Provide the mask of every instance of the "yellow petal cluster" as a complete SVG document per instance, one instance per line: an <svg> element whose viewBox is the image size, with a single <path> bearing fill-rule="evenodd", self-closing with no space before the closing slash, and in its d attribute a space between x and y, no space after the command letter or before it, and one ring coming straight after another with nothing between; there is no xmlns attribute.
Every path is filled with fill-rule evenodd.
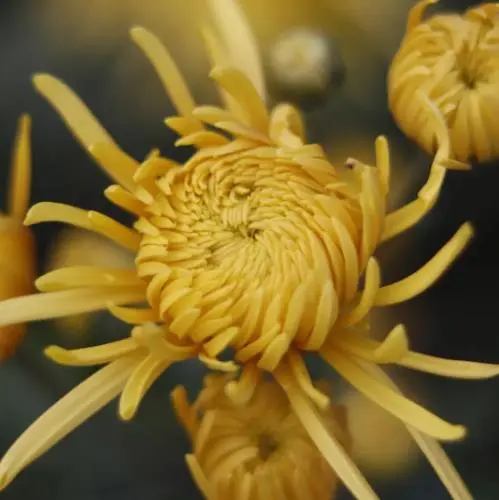
<svg viewBox="0 0 499 500"><path fill-rule="evenodd" d="M428 152L433 153L437 147L436 133L424 103L424 98L429 99L441 112L450 131L452 153L457 160L465 162L474 159L485 161L499 157L499 128L496 118L499 112L499 9L497 3L487 3L468 9L463 15L453 14L437 14L424 20L423 15L428 4L434 4L438 0L421 0L413 7L409 16L406 33L400 48L391 65L388 80L389 105L395 119L402 130Z"/></svg>
<svg viewBox="0 0 499 500"><path fill-rule="evenodd" d="M213 375L205 377L204 387L192 405L188 403L184 387L178 386L172 393L173 402L179 418L193 443L193 451L185 457L194 479L206 498L210 500L260 500L272 498L301 499L311 497L321 500L329 500L334 497L338 482L336 475L314 444L293 412L283 391L275 382L265 381L259 384L253 394L248 394L236 403L226 395L225 388L232 382L228 376ZM343 408L331 406L319 413L326 428L346 449L350 448Z"/></svg>
<svg viewBox="0 0 499 500"><path fill-rule="evenodd" d="M0 326L106 309L132 327L128 338L98 346L72 350L51 346L46 354L59 363L74 366L105 365L60 400L25 431L0 461L0 487L4 487L25 467L118 395L120 418L131 419L152 383L172 364L194 357L212 369L231 373L236 377L224 386L225 394L236 404L249 401L261 385L262 374L270 374L285 393L290 408L321 455L355 497L368 500L378 498L322 417L330 405L330 397L313 384L302 356L314 352L362 394L402 421L455 500L471 496L436 441L460 440L465 434L463 426L450 424L403 396L381 369L379 365L394 364L446 377L478 379L499 375L499 366L443 359L410 351L404 325L397 325L381 343L370 338L369 315L372 309L407 301L429 288L463 251L474 233L468 222L417 272L395 283L383 284L380 266L373 254L379 245L415 225L431 210L438 198L448 166L463 166L450 161L451 142L443 114L426 96L422 97L438 146L427 181L413 201L389 214L385 203L390 190L390 156L386 138L376 139L374 166L350 160L351 175L340 179L339 170L328 161L320 145L307 144L299 111L284 103L269 109L255 79L234 66L221 38L208 29L203 32L214 66L212 74L224 106L197 106L169 52L154 35L142 28L134 28L131 36L152 62L178 113L165 121L179 135L177 146L192 146L196 152L182 165L154 150L140 163L121 149L85 105L65 84L50 75L36 75L35 87L52 104L93 159L117 182L104 192L107 198L133 216L133 225L124 225L101 213L50 202L36 204L26 216L26 223L61 222L103 235L129 251L135 257L135 268L79 266L58 269L39 278L35 284L42 293L0 302Z"/></svg>

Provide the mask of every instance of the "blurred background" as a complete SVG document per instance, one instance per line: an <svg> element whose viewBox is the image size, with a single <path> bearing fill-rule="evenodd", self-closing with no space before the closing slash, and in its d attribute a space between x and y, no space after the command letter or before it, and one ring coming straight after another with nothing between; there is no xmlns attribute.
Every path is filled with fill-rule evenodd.
<svg viewBox="0 0 499 500"><path fill-rule="evenodd" d="M32 89L31 74L46 71L65 80L87 103L122 147L140 160L155 146L165 155L181 159L189 152L173 150L174 136L161 121L173 111L152 68L128 37L128 29L137 23L153 30L165 41L190 83L199 103L214 103L217 97L207 77L208 66L196 29L207 16L203 0L3 0L0 5L0 63L3 68L0 84L0 194L5 192L16 120L23 111L33 114L34 167L32 201L58 201L124 218L101 194L109 181L79 147L56 114ZM372 162L375 136L388 135L393 150L394 194L390 202L394 208L413 197L426 178L430 159L398 132L388 111L385 84L387 69L402 37L411 0L240 0L257 37L265 63L271 101L289 99L303 110L311 140L324 144L334 164L350 157ZM472 245L447 274L429 292L405 304L376 312L375 324L381 336L401 320L407 325L414 349L441 356L499 363L498 227L499 221L499 165L478 165L469 173L450 172L440 200L428 217L414 229L379 250L385 283L413 272L431 257L465 220L472 220L478 233ZM113 500L199 498L182 459L189 446L172 413L168 392L180 381L195 392L204 371L194 362L171 368L151 390L132 424L118 421L113 403L22 473L2 495L5 500L34 499ZM79 347L125 336L127 328L102 314L30 325L29 334L15 357L0 366L0 451L4 449L52 403L90 373L86 369L56 367L42 356L43 346L54 343ZM392 373L412 397L445 418L468 426L469 438L446 449L477 499L499 499L499 380L472 382L446 380L400 370ZM445 499L448 495L431 470L396 425L342 386L341 393L351 415L351 429L357 442L354 453L382 499ZM60 265L115 262L128 263L131 258L97 237L52 223L35 227L38 248L37 263L40 273ZM286 63L286 48L294 39L318 48L322 79L312 80L308 71L293 72ZM475 3L461 0L444 0L438 8L462 10Z"/></svg>

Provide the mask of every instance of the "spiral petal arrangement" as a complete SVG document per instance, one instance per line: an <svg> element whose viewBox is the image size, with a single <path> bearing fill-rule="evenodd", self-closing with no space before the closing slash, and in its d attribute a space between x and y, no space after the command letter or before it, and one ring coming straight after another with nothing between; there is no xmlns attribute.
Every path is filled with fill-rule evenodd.
<svg viewBox="0 0 499 500"><path fill-rule="evenodd" d="M499 9L497 4L489 3L468 9L462 16L455 14L441 14L422 19L426 7L438 0L422 0L414 6L409 17L406 35L391 65L388 80L389 107L401 130L428 152L433 153L437 148L437 137L432 121L428 116L423 96L428 99L440 110L449 128L453 155L458 160L464 162L475 159L481 162L499 157L499 128L496 117L499 112Z"/></svg>
<svg viewBox="0 0 499 500"><path fill-rule="evenodd" d="M135 217L131 228L102 214L56 203L38 203L28 212L26 223L61 222L101 234L135 255L135 269L80 266L58 269L40 277L35 284L42 293L0 302L0 326L106 309L132 327L130 337L99 346L70 350L52 345L45 353L55 361L70 366L105 365L48 410L9 448L0 463L0 487L4 487L25 467L118 395L120 418L132 419L150 386L171 364L195 357L211 369L232 374L223 391L233 404L247 404L261 387L261 374L271 374L286 396L293 413L326 462L357 499L378 498L322 418L330 404L330 398L313 384L302 357L305 352L317 353L354 387L404 423L454 498L468 499L470 494L435 440L459 440L466 434L463 426L450 424L403 396L384 374L378 365L395 364L443 376L477 379L499 375L499 366L443 359L411 352L403 325L396 326L382 343L369 338L369 312L375 307L383 307L409 300L430 287L463 251L474 233L469 223L464 224L433 258L414 274L398 282L382 286L380 266L373 255L378 245L412 227L433 208L442 187L451 153L451 142L443 114L423 93L422 100L438 146L427 181L414 201L391 213L386 213L386 199L390 191L390 160L387 140L381 136L376 142L376 166L350 161L351 176L341 177L337 168L329 163L320 146L307 144L299 111L284 103L269 110L252 79L234 65L220 38L210 30L203 31L214 66L210 76L216 83L225 106L197 106L168 51L152 33L136 27L131 36L155 66L178 113L165 121L179 135L177 146L192 146L196 152L182 165L153 151L140 163L121 149L83 103L65 84L50 75L36 75L35 87L52 104L96 162L118 183L105 190L106 198ZM232 360L220 357L232 352Z"/></svg>

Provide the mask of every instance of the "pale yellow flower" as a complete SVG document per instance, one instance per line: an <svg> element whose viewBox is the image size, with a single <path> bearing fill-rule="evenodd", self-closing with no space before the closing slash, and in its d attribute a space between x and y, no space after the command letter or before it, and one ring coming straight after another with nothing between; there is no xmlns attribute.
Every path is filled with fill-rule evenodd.
<svg viewBox="0 0 499 500"><path fill-rule="evenodd" d="M185 389L181 385L171 393L175 409L193 444L193 452L185 457L195 482L208 500L269 500L283 498L290 500L312 497L318 500L332 500L338 485L337 476L312 441L291 408L284 392L275 382L266 381L259 384L253 395L241 401L235 402L224 391L231 382L229 376L205 376L205 386L191 406L188 403ZM318 412L324 425L330 433L334 434L347 450L350 446L344 408L330 406Z"/></svg>
<svg viewBox="0 0 499 500"><path fill-rule="evenodd" d="M422 20L426 7L438 0L422 0L413 7L409 16L406 35L391 65L388 82L389 105L395 119L402 130L428 152L433 153L437 148L436 132L420 95L424 94L441 112L450 130L452 152L457 160L466 161L476 158L479 162L499 157L499 128L496 118L499 112L499 4L489 3L468 9L462 16L455 14L438 14Z"/></svg>
<svg viewBox="0 0 499 500"><path fill-rule="evenodd" d="M46 350L47 356L67 366L106 365L47 410L6 452L0 464L0 484L3 488L24 468L119 394L119 415L124 419L132 418L149 387L171 364L196 357L210 368L228 372L241 371L239 380L226 388L233 401L250 397L264 372L271 373L287 395L292 410L337 476L358 499L378 498L346 452L340 441L324 425L319 413L328 407L330 398L312 385L301 354L314 351L358 390L404 422L454 498L470 498L468 491L434 439L450 441L464 437L464 427L446 422L401 395L377 365L395 364L443 376L476 379L498 375L499 366L441 359L409 351L405 328L399 324L382 343L370 339L368 316L373 307L383 307L409 300L430 287L459 255L472 237L472 227L466 223L423 268L403 280L382 287L379 263L372 254L380 244L414 226L434 206L445 178L450 149L449 134L439 111L428 101L428 114L435 123L439 145L428 179L415 201L387 215L385 205L390 186L390 161L386 138L376 140L376 167L353 161L350 181L341 181L319 145L307 145L299 112L285 103L268 110L251 79L233 66L222 42L209 30L204 34L215 64L212 74L226 106L196 106L182 76L160 41L143 28L134 28L131 35L153 63L179 114L165 122L181 136L176 144L193 146L197 150L184 165L162 157L155 150L141 163L124 153L82 102L65 84L49 75L37 75L34 80L37 90L50 101L94 160L119 182L105 190L107 198L135 216L133 227L127 227L102 214L57 203L39 203L28 212L26 224L59 221L104 235L135 254L136 270L92 267L69 267L50 272L35 282L41 293L0 303L0 326L106 309L133 326L129 338L90 348L68 350L53 346ZM233 360L223 362L218 356L231 347Z"/></svg>
<svg viewBox="0 0 499 500"><path fill-rule="evenodd" d="M34 238L30 229L23 226L22 222L26 214L29 203L31 179L31 162L30 139L31 119L27 116L23 116L20 120L12 164L9 189L7 213L0 213L0 299L2 300L27 294L33 290L33 282L35 275L36 254ZM0 362L12 355L23 338L26 328L24 324L13 324L0 327Z"/></svg>

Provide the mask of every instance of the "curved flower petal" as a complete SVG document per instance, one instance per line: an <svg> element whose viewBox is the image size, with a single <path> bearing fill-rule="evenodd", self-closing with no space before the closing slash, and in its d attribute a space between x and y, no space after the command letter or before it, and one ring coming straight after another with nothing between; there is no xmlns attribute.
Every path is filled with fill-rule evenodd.
<svg viewBox="0 0 499 500"><path fill-rule="evenodd" d="M149 59L156 70L162 82L165 89L176 108L179 114L187 117L191 116L196 104L193 99L186 83L177 66L166 48L157 37L142 27L134 27L130 33L132 38ZM194 120L192 123L199 131L203 128L200 122L196 125Z"/></svg>
<svg viewBox="0 0 499 500"><path fill-rule="evenodd" d="M98 233L110 239L120 245L135 252L138 248L140 243L140 235L131 229L119 223L113 219L95 211L88 211L64 204L49 202L41 202L31 207L26 216L24 223L26 225L31 225L43 222L61 222Z"/></svg>
<svg viewBox="0 0 499 500"><path fill-rule="evenodd" d="M57 363L62 365L71 366L90 366L107 363L111 362L119 358L133 354L141 348L131 337L126 339L91 347L82 348L70 350L62 348L58 346L48 346L45 350L45 355Z"/></svg>
<svg viewBox="0 0 499 500"><path fill-rule="evenodd" d="M386 241L412 227L422 219L433 207L436 202L444 181L446 174L446 163L451 153L449 132L443 116L441 112L434 103L430 101L422 91L417 91L415 96L421 103L422 107L425 111L429 121L433 124L433 129L438 147L437 152L434 158L427 181L418 193L417 199L387 215L385 226L381 241Z"/></svg>
<svg viewBox="0 0 499 500"><path fill-rule="evenodd" d="M256 40L237 0L209 0L209 4L219 32L223 40L229 54L231 64L240 69L248 78L257 91L263 101L266 101L266 87L263 67Z"/></svg>
<svg viewBox="0 0 499 500"><path fill-rule="evenodd" d="M462 252L466 248L474 233L471 224L465 223L454 235L435 255L435 256L417 271L408 277L393 284L381 287L378 291L375 301L375 306L385 306L399 303L410 299L418 295L427 289L435 283Z"/></svg>
<svg viewBox="0 0 499 500"><path fill-rule="evenodd" d="M393 328L382 342L375 341L348 330L339 333L331 342L331 348L335 345L348 353L366 360L381 364L397 363L409 353L409 344L406 332L405 325L399 324Z"/></svg>
<svg viewBox="0 0 499 500"><path fill-rule="evenodd" d="M36 280L35 285L38 290L45 292L51 292L75 288L107 286L120 286L131 287L129 286L143 287L145 292L145 284L141 279L137 277L136 271L131 269L91 266L71 266L54 270L43 275Z"/></svg>
<svg viewBox="0 0 499 500"><path fill-rule="evenodd" d="M27 115L23 115L19 121L18 129L14 154L13 163L10 175L10 186L8 192L8 209L9 215L22 219L27 211L28 207L31 190L31 145L30 141L31 125L31 118Z"/></svg>
<svg viewBox="0 0 499 500"><path fill-rule="evenodd" d="M466 431L463 426L451 424L434 415L415 403L401 396L385 385L380 383L366 372L354 361L347 356L330 349L324 349L321 354L326 361L344 378L358 390L401 420L428 435L444 441L453 441L461 439L465 436Z"/></svg>
<svg viewBox="0 0 499 500"><path fill-rule="evenodd" d="M134 189L133 175L139 164L135 160L123 152L108 133L97 120L80 98L66 85L61 81L47 74L38 74L32 79L36 90L46 98L58 112L70 129L86 150L90 151L99 165L113 178L126 188ZM89 149L94 145L104 143L112 154L107 156L100 155L98 151L96 155ZM115 161L119 157L119 162Z"/></svg>
<svg viewBox="0 0 499 500"><path fill-rule="evenodd" d="M56 292L36 294L10 299L0 302L0 326L56 318L105 309L109 303L122 304L140 302L144 301L144 291L142 287L92 287L80 289L67 290Z"/></svg>
<svg viewBox="0 0 499 500"><path fill-rule="evenodd" d="M139 404L150 387L157 379L172 363L170 360L165 360L152 355L147 355L135 368L128 379L121 395L119 405L119 415L124 420L130 420L137 412Z"/></svg>
<svg viewBox="0 0 499 500"><path fill-rule="evenodd" d="M286 367L282 367L274 373L277 381L285 392L294 411L311 438L329 464L352 494L357 498L365 500L375 500L379 498L366 481L364 477L342 447L335 437L327 431L316 410L310 403L307 398L303 396L300 389L296 385L292 376L287 371Z"/></svg>
<svg viewBox="0 0 499 500"><path fill-rule="evenodd" d="M446 359L414 352L410 352L396 362L399 365L416 370L441 376L462 379L482 379L491 378L499 375L499 365L460 360Z"/></svg>
<svg viewBox="0 0 499 500"><path fill-rule="evenodd" d="M430 463L436 473L446 488L453 500L472 500L473 498L456 469L438 442L432 438L422 433L412 426L408 425L406 428ZM363 368L380 381L399 393L401 393L391 379L384 373L382 369L367 363L362 363Z"/></svg>

